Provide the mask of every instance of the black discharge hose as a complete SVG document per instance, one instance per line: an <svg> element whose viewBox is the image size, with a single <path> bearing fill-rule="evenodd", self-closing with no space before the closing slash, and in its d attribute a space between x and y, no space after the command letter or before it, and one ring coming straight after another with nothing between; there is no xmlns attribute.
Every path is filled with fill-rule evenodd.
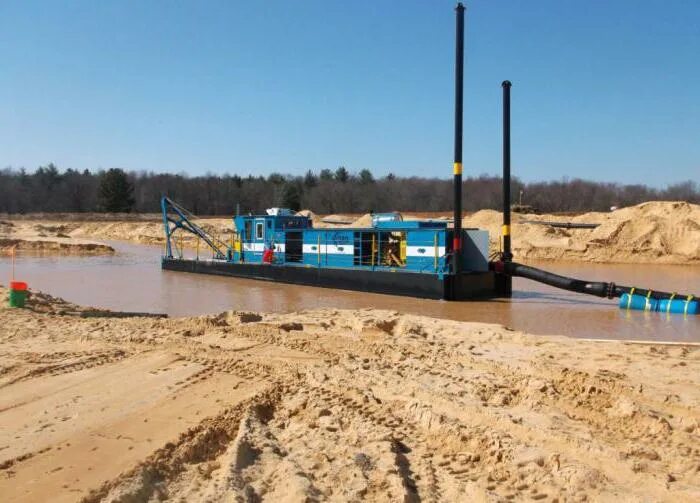
<svg viewBox="0 0 700 503"><path fill-rule="evenodd" d="M639 295L656 299L685 298L690 296L683 294L679 294L617 285L613 282L593 282L562 276L533 267L514 262L500 261L491 263L493 270L499 273L511 276L521 277L549 285L556 288L606 298L620 297L625 293Z"/></svg>

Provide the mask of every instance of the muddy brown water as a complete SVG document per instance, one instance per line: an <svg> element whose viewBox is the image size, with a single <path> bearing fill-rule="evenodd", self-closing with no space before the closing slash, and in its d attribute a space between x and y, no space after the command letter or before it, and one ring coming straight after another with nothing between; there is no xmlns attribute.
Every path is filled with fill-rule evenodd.
<svg viewBox="0 0 700 503"><path fill-rule="evenodd" d="M162 271L159 264L161 248L117 242L109 242L118 252L112 256L82 257L17 257L16 278L29 282L30 287L79 304L124 311L166 313L172 317L216 313L227 310L290 311L318 308L376 308L457 320L496 323L535 334L555 334L579 337L671 341L700 341L700 316L671 315L619 310L616 300L601 299L563 291L520 278L515 278L513 299L471 302L450 302L281 284L262 281ZM620 265L541 263L536 265L556 273L591 280L614 281L619 284L688 293L699 293L700 266ZM10 274L9 258L3 257L0 261L0 283L7 284Z"/></svg>

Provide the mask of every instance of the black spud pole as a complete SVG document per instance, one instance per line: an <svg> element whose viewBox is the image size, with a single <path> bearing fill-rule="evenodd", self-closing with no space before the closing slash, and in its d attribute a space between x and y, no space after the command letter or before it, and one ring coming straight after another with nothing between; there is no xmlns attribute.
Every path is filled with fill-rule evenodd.
<svg viewBox="0 0 700 503"><path fill-rule="evenodd" d="M510 128L510 96L511 82L507 80L502 82L503 94L503 223L502 227L503 247L503 254L502 259L505 261L512 261L510 226L511 226L511 173Z"/></svg>
<svg viewBox="0 0 700 503"><path fill-rule="evenodd" d="M455 72L455 119L454 142L454 162L453 166L454 184L454 221L453 252L453 270L455 274L461 270L462 227L461 223L462 217L462 150L463 128L463 74L464 52L464 14L465 8L462 3L458 3L456 7L456 49Z"/></svg>

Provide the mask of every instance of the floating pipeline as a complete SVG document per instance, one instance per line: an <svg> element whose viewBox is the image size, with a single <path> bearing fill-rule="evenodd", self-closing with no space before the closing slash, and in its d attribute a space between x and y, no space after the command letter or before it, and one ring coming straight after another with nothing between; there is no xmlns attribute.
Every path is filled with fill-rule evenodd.
<svg viewBox="0 0 700 503"><path fill-rule="evenodd" d="M700 304L694 296L690 295L684 298L664 299L657 299L636 294L625 293L620 297L619 308L628 310L630 309L664 313L683 314L691 314L695 315L700 313Z"/></svg>
<svg viewBox="0 0 700 503"><path fill-rule="evenodd" d="M618 285L613 282L595 282L562 276L533 267L509 261L491 262L491 269L498 273L508 276L522 277L561 289L604 298L620 298L619 308L652 311L680 314L700 314L700 306L697 297L693 295L650 290L640 288Z"/></svg>

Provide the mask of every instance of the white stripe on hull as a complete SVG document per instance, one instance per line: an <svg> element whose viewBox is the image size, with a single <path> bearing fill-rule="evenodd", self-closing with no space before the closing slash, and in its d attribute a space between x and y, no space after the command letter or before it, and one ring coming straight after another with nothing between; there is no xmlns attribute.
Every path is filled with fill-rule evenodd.
<svg viewBox="0 0 700 503"><path fill-rule="evenodd" d="M431 245L432 246L407 246L407 257L426 257L435 258L435 247ZM442 257L445 253L445 246L438 246L438 257Z"/></svg>
<svg viewBox="0 0 700 503"><path fill-rule="evenodd" d="M251 252L263 252L265 248L265 243L243 243L243 250ZM274 251L284 253L285 251L285 244L281 243L274 243Z"/></svg>
<svg viewBox="0 0 700 503"><path fill-rule="evenodd" d="M263 252L264 250L264 243L243 243L243 249L244 251L255 252Z"/></svg>
<svg viewBox="0 0 700 503"><path fill-rule="evenodd" d="M327 254L331 254L354 255L354 248L352 244L342 245L332 245L320 244L320 253L323 255ZM310 244L303 244L303 253L307 254L319 254L318 245Z"/></svg>

